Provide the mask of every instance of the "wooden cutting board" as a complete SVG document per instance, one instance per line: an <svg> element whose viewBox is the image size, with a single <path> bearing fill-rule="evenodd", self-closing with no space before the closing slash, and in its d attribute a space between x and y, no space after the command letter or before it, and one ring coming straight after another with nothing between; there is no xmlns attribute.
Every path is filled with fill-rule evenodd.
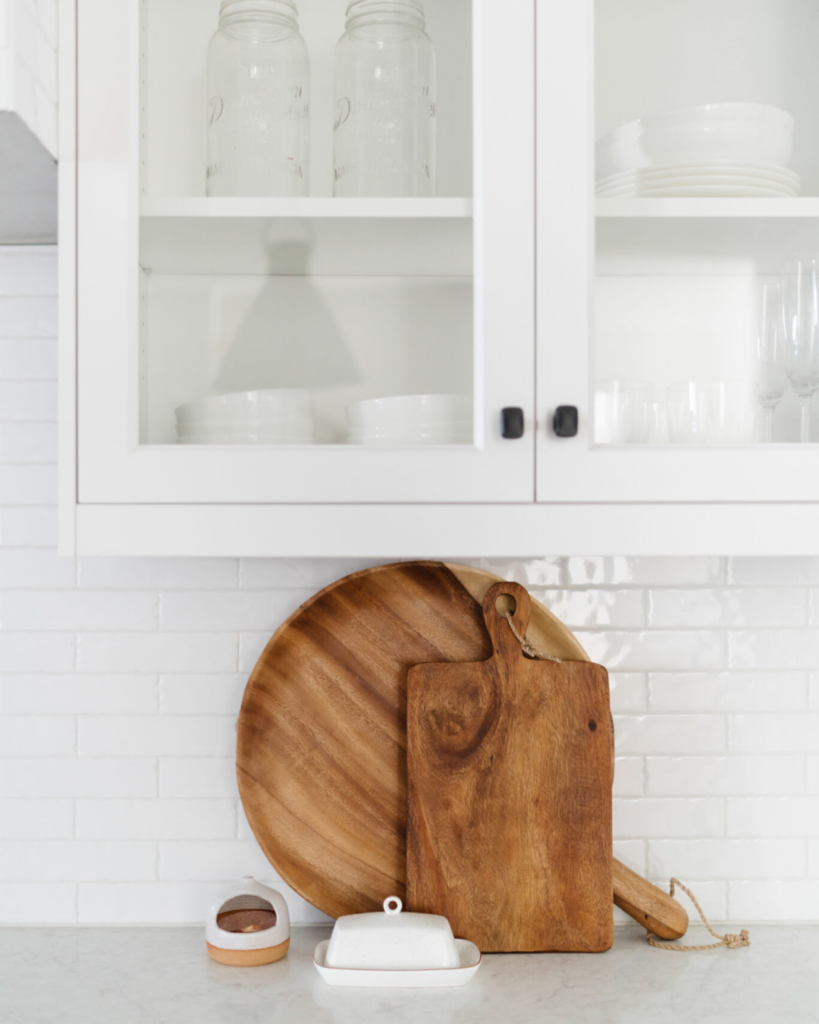
<svg viewBox="0 0 819 1024"><path fill-rule="evenodd" d="M406 754L406 682L408 670L418 664L447 661L482 662L493 653L480 610L485 593L499 578L481 571L434 562L414 562L375 568L340 580L311 598L275 633L248 681L239 718L236 771L244 810L262 850L284 880L307 901L330 916L378 910L389 895L405 898L407 789ZM534 602L529 637L548 652L563 659L589 660L569 630L544 608Z"/></svg>
<svg viewBox="0 0 819 1024"><path fill-rule="evenodd" d="M426 664L409 670L407 697L408 765L407 909L448 917L455 934L475 943L484 952L566 951L599 952L610 948L613 940L611 806L613 739L609 726L609 676L603 667L587 662L558 663L528 659L496 604L504 596L516 604L512 617L519 636L526 636L531 614L528 591L516 584L499 583L487 591L482 612L495 650L489 659L474 664Z"/></svg>

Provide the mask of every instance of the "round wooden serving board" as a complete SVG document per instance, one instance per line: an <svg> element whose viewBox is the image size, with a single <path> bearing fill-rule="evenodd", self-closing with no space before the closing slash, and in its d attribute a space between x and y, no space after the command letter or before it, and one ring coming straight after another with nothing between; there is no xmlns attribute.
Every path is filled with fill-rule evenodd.
<svg viewBox="0 0 819 1024"><path fill-rule="evenodd" d="M309 903L332 917L377 910L391 894L405 898L407 785L406 772L406 675L412 666L433 662L479 662L492 656L492 647L482 619L482 602L487 591L500 578L480 570L434 562L417 562L378 567L344 578L314 596L275 633L249 679L239 718L237 753L238 784L245 812L261 848L284 880ZM570 631L534 599L528 637L544 651L569 662L590 660Z"/></svg>

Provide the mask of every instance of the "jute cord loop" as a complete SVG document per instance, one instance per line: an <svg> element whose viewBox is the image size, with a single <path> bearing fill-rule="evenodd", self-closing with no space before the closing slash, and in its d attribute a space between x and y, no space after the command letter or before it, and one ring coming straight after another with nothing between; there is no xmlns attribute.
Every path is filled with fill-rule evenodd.
<svg viewBox="0 0 819 1024"><path fill-rule="evenodd" d="M649 932L645 933L648 943L655 948L663 950L685 952L710 950L724 947L735 949L750 946L750 939L749 932L744 929L738 935L734 934L718 935L711 927L700 905L692 892L673 877L670 881L670 890L669 894L673 899L676 886L687 895L696 908L703 923L711 935L719 941L711 944L695 946L683 945L659 940Z"/></svg>
<svg viewBox="0 0 819 1024"><path fill-rule="evenodd" d="M670 895L673 899L676 886L687 895L696 908L703 923L711 935L719 941L715 943L696 946L682 945L657 939L650 931L646 933L647 942L655 948L663 950L687 952L711 950L724 947L734 949L750 946L749 932L743 928L739 935L727 934L721 937L711 927L700 905L692 892L673 877L670 881ZM518 631L514 623L512 614L507 612L504 616L523 652L534 659L561 663L561 659L548 654L540 650Z"/></svg>

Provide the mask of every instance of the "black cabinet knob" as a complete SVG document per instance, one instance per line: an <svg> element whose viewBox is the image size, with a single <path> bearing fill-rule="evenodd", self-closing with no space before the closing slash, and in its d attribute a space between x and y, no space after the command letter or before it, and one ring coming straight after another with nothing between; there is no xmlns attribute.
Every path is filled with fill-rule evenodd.
<svg viewBox="0 0 819 1024"><path fill-rule="evenodd" d="M502 434L503 438L512 440L521 439L524 435L525 430L524 415L523 409L516 407L510 407L502 410Z"/></svg>
<svg viewBox="0 0 819 1024"><path fill-rule="evenodd" d="M576 437L579 429L579 415L577 407L571 406L561 406L556 409L553 422L554 432L557 437L566 438Z"/></svg>

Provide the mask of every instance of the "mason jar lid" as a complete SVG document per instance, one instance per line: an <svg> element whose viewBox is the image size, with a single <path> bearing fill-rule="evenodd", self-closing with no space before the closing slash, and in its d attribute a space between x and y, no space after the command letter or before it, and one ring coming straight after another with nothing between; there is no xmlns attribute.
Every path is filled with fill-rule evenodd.
<svg viewBox="0 0 819 1024"><path fill-rule="evenodd" d="M348 6L346 14L348 20L356 17L373 13L393 13L401 15L414 15L423 20L425 16L422 0L351 0Z"/></svg>

